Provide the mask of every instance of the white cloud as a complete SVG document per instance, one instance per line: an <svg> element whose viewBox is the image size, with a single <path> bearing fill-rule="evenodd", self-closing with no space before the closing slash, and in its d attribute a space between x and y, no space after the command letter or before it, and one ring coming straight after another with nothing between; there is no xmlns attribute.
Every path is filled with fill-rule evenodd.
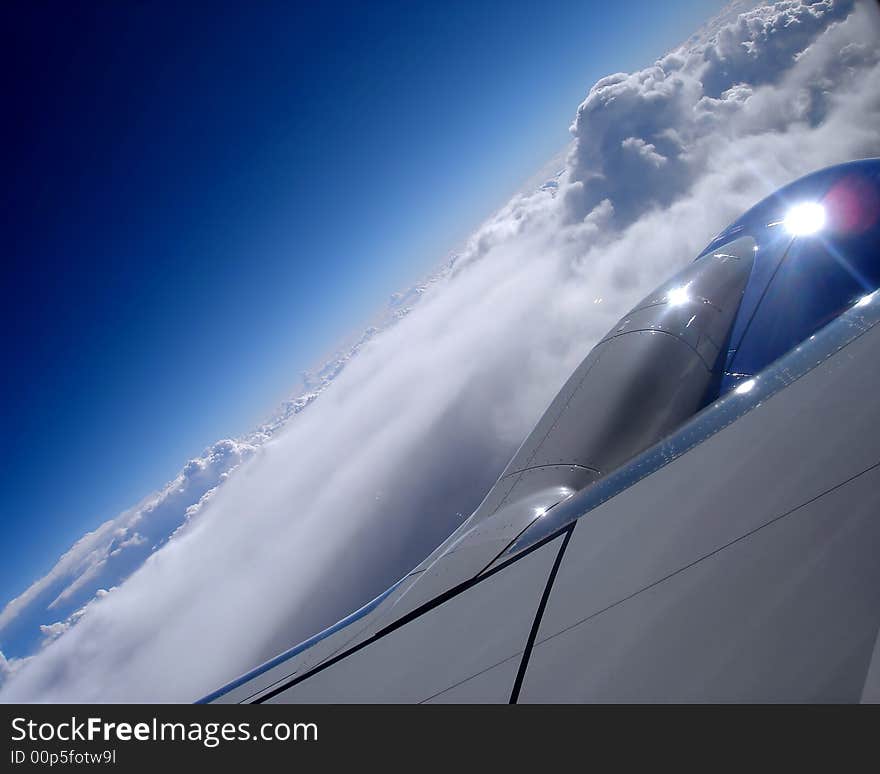
<svg viewBox="0 0 880 774"><path fill-rule="evenodd" d="M725 16L648 69L599 80L577 111L566 170L550 184L516 197L481 227L461 254L427 286L391 299L395 325L372 330L312 383L308 395L287 405L282 418L245 451L226 441L219 461L195 460L158 498L152 512L146 503L83 538L52 571L0 614L0 623L13 623L38 598L74 598L106 582L112 551L143 551L152 513L173 498L163 529L177 532L113 593L93 602L52 641L19 667L2 689L2 700L191 700L345 614L379 592L428 553L476 504L571 370L605 331L636 299L694 256L722 226L778 186L819 166L880 153L880 104L876 9L842 0L788 1Z"/></svg>
<svg viewBox="0 0 880 774"><path fill-rule="evenodd" d="M25 663L29 660L29 658L19 659L13 658L7 659L2 651L0 651L0 688L2 688L5 682Z"/></svg>
<svg viewBox="0 0 880 774"><path fill-rule="evenodd" d="M214 444L199 458L189 461L178 476L161 490L86 535L58 560L51 570L5 606L0 615L0 633L7 636L28 627L33 630L33 643L39 643L38 632L43 633L43 615L69 616L101 587L117 584L138 567L155 547L161 546L175 529L180 529L199 507L240 464L254 453L264 435L258 435L249 442L222 440Z"/></svg>
<svg viewBox="0 0 880 774"><path fill-rule="evenodd" d="M40 631L45 635L47 642L55 639L69 629L70 625L68 622L63 622L59 621L48 625L40 625Z"/></svg>
<svg viewBox="0 0 880 774"><path fill-rule="evenodd" d="M625 151L631 152L647 163L656 168L662 167L666 163L667 158L658 152L655 145L647 142L641 138L633 137L628 137L622 141L621 146Z"/></svg>
<svg viewBox="0 0 880 774"><path fill-rule="evenodd" d="M40 624L39 629L44 638L41 645L43 647L59 637L66 632L85 615L91 605L107 596L115 587L108 590L100 588L95 591L94 597L81 607L71 613L66 620L61 621L57 621L51 624Z"/></svg>

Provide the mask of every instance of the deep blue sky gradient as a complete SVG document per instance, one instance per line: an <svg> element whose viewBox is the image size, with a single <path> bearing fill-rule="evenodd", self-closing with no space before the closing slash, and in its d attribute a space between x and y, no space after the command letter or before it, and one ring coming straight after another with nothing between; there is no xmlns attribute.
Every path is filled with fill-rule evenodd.
<svg viewBox="0 0 880 774"><path fill-rule="evenodd" d="M247 432L295 387L299 372L372 315L390 294L427 271L568 141L567 127L592 82L607 73L645 66L696 29L722 3L692 0L657 3L559 2L377 2L365 3L31 3L4 3L2 176L3 304L2 537L0 606L46 571L74 539L157 488L213 440Z"/></svg>

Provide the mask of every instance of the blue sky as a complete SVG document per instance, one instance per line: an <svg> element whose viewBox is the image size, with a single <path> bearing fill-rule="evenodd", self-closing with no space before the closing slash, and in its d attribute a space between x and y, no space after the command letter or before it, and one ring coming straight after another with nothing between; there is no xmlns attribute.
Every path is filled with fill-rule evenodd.
<svg viewBox="0 0 880 774"><path fill-rule="evenodd" d="M664 3L516 2L325 4L318 8L266 2L246 12L239 3L183 8L170 4L99 3L73 8L41 3L3 6L3 25L17 32L6 48L3 219L4 250L3 325L2 527L6 548L0 572L2 603L46 571L75 538L171 479L184 461L218 438L245 433L295 387L298 374L348 332L365 322L390 294L426 271L567 142L572 110L601 75L647 64L683 39L723 4L701 0Z"/></svg>

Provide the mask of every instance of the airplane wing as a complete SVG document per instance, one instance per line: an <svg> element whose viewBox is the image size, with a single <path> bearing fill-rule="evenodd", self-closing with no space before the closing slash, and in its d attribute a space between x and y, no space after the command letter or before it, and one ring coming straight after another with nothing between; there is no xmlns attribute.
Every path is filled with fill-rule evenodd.
<svg viewBox="0 0 880 774"><path fill-rule="evenodd" d="M842 164L800 179L756 205L715 239L686 269L634 307L589 354L567 382L476 511L433 553L384 594L344 620L202 699L213 702L683 702L698 701L841 702L880 701L880 399L880 159Z"/></svg>

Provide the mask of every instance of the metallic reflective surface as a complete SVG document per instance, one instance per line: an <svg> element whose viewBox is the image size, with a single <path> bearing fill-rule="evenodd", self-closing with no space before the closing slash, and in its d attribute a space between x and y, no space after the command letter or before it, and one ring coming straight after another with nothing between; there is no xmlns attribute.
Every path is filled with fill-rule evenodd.
<svg viewBox="0 0 880 774"><path fill-rule="evenodd" d="M518 702L859 702L862 697L880 619L880 568L874 548L880 536L877 512L880 472L877 467L811 501L796 500L794 512L751 509L761 524L749 533L733 509L711 510L697 493L682 499L694 543L664 535L653 551L665 559L671 543L684 558L664 572L647 554L651 544L629 542L623 555L593 530L585 530L584 541L598 544L619 562L591 562L600 553L572 544L551 595L554 617L544 616ZM718 541L713 553L696 550L696 539L718 533L724 525L735 537ZM584 606L584 591L600 584L608 602ZM644 516L625 523L630 528L647 525ZM578 523L574 538L587 525L589 521Z"/></svg>
<svg viewBox="0 0 880 774"><path fill-rule="evenodd" d="M430 700L450 687L516 655L520 651L532 625L534 612L562 541L557 539L498 573L499 583L477 584L444 604L434 607L406 625L389 632L383 639L385 646L369 645L318 672L311 678L292 685L267 698L268 703L399 702L416 703Z"/></svg>
<svg viewBox="0 0 880 774"><path fill-rule="evenodd" d="M401 580L373 600L337 623L268 661L196 702L197 703L214 703L237 689L247 686L243 699L261 688L256 681L270 673L279 672L271 679L266 681L267 685L276 679L295 673L293 662L294 658L312 648L322 641L347 628L376 609L379 605L395 591Z"/></svg>
<svg viewBox="0 0 880 774"><path fill-rule="evenodd" d="M608 472L665 435L701 408L720 380L721 357L754 261L754 241L745 236L688 268L637 305L633 311L619 321L576 370L530 434L474 516L477 521L491 516L499 507L527 496L534 488L552 483L556 475L559 483L579 489ZM571 478L572 471L580 471L579 480Z"/></svg>
<svg viewBox="0 0 880 774"><path fill-rule="evenodd" d="M443 551L408 582L402 584L387 606L376 619L375 628L407 614L444 591L469 580L485 569L532 524L547 517L559 503L571 497L576 490L565 486L555 485L540 489L499 509L490 519L472 522L472 526L453 541L448 541Z"/></svg>
<svg viewBox="0 0 880 774"><path fill-rule="evenodd" d="M433 553L384 595L335 626L206 698L221 701L880 701L880 570L873 547L880 541L880 406L874 396L880 372L880 258L880 160L869 160L820 171L786 187L754 207L720 235L690 266L638 303L589 354L560 392L477 510Z"/></svg>
<svg viewBox="0 0 880 774"><path fill-rule="evenodd" d="M746 384L750 389L736 389L717 401L669 436L622 467L551 511L546 517L533 525L508 549L508 555L522 550L580 518L642 479L655 473L759 405L774 394L784 389L880 322L880 294L852 307L829 325Z"/></svg>
<svg viewBox="0 0 880 774"><path fill-rule="evenodd" d="M540 625L519 701L864 701L880 620L880 566L875 555L880 535L880 404L874 398L880 374L880 326L875 324L810 368L815 351L802 350L808 370L746 412L656 472L646 476L577 521Z"/></svg>
<svg viewBox="0 0 880 774"><path fill-rule="evenodd" d="M880 159L868 159L821 170L777 191L750 210L715 239L697 260L722 248L729 239L750 235L757 244L755 267L747 287L741 309L732 332L721 393L726 392L743 379L752 376L826 324L862 296L880 287L880 261L876 252L880 236Z"/></svg>

